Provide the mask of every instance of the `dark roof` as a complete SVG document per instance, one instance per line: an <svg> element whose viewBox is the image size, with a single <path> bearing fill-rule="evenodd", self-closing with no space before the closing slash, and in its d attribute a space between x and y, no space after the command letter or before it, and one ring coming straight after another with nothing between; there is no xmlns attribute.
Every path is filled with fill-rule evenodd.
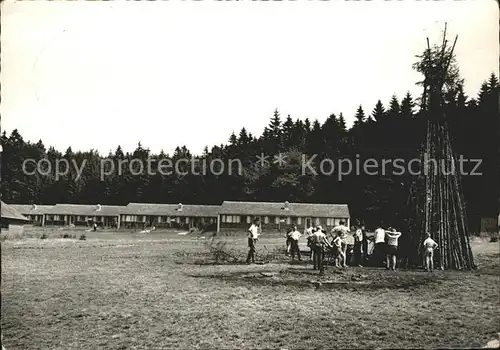
<svg viewBox="0 0 500 350"><path fill-rule="evenodd" d="M28 222L29 220L18 211L14 208L12 206L8 205L2 201L0 202L1 206L1 219L5 219L15 221L23 221Z"/></svg>
<svg viewBox="0 0 500 350"><path fill-rule="evenodd" d="M349 218L350 216L348 206L347 204L328 204L306 203L288 203L288 210L285 209L285 202L247 202L225 201L221 204L220 214L245 215L257 215L280 216L298 216L302 217L306 216L317 217L344 218Z"/></svg>
<svg viewBox="0 0 500 350"><path fill-rule="evenodd" d="M123 214L134 215L146 215L169 216L178 216L201 217L217 217L220 207L219 205L198 205L182 204L182 210L178 210L180 205L178 204L162 204L140 203L129 203L126 208Z"/></svg>
<svg viewBox="0 0 500 350"><path fill-rule="evenodd" d="M68 204L57 204L49 209L45 214L66 215L97 216L116 216L120 214L125 210L126 206L121 206L101 205L101 209L97 211L97 205Z"/></svg>
<svg viewBox="0 0 500 350"><path fill-rule="evenodd" d="M48 211L54 206L50 205L33 205L27 204L29 205L21 204L11 204L11 208L12 207L20 212L21 214L26 215L40 215L44 214Z"/></svg>

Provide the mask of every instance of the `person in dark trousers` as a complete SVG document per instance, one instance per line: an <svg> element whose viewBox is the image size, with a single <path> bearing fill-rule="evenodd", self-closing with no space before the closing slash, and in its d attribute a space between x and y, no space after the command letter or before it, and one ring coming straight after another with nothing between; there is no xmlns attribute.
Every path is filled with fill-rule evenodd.
<svg viewBox="0 0 500 350"><path fill-rule="evenodd" d="M381 224L381 226L376 229L375 231L375 235L374 240L375 246L373 256L373 261L372 261L374 266L380 267L385 265L386 245L386 238L385 231Z"/></svg>
<svg viewBox="0 0 500 350"><path fill-rule="evenodd" d="M96 232L97 230L97 223L94 223L93 226L93 231Z"/></svg>
<svg viewBox="0 0 500 350"><path fill-rule="evenodd" d="M320 276L324 274L324 257L325 249L331 249L332 247L330 243L329 243L325 234L323 231L321 226L318 226L313 234L312 239L313 248L314 254L314 270L319 269Z"/></svg>
<svg viewBox="0 0 500 350"><path fill-rule="evenodd" d="M366 229L364 225L361 226L362 236L362 245L363 259L362 259L365 263L368 259L368 238L366 233Z"/></svg>
<svg viewBox="0 0 500 350"><path fill-rule="evenodd" d="M353 246L354 254L354 266L356 266L361 267L362 257L362 252L363 236L362 229L359 227L355 227L354 230L355 234L354 235L354 248Z"/></svg>
<svg viewBox="0 0 500 350"><path fill-rule="evenodd" d="M292 240L290 236L295 227L295 226L287 230L286 235L286 251L285 255L288 256L290 253L291 248Z"/></svg>
<svg viewBox="0 0 500 350"><path fill-rule="evenodd" d="M260 233L259 220L255 219L253 224L250 227L248 231L248 243L249 251L247 257L247 261L246 259L247 264L254 263L255 263L255 247L259 237Z"/></svg>
<svg viewBox="0 0 500 350"><path fill-rule="evenodd" d="M291 257L293 261L296 253L299 261L301 261L301 256L299 246L299 240L301 236L300 232L298 231L296 226L294 225L292 230L289 235L291 240Z"/></svg>

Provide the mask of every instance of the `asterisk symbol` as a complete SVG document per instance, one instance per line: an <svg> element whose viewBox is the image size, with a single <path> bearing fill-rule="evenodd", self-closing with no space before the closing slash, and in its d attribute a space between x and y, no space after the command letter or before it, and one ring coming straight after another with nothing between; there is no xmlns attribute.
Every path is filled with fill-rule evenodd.
<svg viewBox="0 0 500 350"><path fill-rule="evenodd" d="M269 162L269 161L266 159L270 157L263 154L265 153L261 153L260 157L259 155L256 156L257 160L257 164L261 163L260 164L260 166L263 167L267 164L268 166Z"/></svg>
<svg viewBox="0 0 500 350"><path fill-rule="evenodd" d="M273 163L276 164L276 163L281 167L285 165L286 165L286 155L281 153L278 153L280 154L274 156L274 158Z"/></svg>

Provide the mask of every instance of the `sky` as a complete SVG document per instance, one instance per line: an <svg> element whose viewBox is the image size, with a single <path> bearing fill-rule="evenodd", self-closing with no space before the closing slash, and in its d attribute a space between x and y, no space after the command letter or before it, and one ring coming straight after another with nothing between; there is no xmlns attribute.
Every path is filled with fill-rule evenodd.
<svg viewBox="0 0 500 350"><path fill-rule="evenodd" d="M493 72L499 72L499 36L498 3L492 0L442 1L278 1L228 1L82 2L10 1L1 2L1 128L9 133L16 127L26 141L41 141L63 152L71 145L73 151L95 149L105 156L119 145L126 151L132 152L139 142L157 154L161 150L171 154L176 146L186 145L194 154L200 154L204 147L226 143L230 135L244 127L254 135L260 135L276 108L285 117L324 121L329 115L343 113L349 127L360 104L369 114L379 98L386 105L394 93L401 99L408 90L416 98L423 92L414 84L422 78L410 67L426 46L426 36L433 43L440 43L444 23L448 22L449 38L459 35L456 52L467 95L475 97L483 81Z"/></svg>

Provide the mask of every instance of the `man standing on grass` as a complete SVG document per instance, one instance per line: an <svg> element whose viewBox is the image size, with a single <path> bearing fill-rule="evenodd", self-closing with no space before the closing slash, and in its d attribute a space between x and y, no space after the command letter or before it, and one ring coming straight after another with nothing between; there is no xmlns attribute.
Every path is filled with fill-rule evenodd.
<svg viewBox="0 0 500 350"><path fill-rule="evenodd" d="M368 238L366 233L366 229L364 225L361 226L362 236L362 259L365 263L368 259Z"/></svg>
<svg viewBox="0 0 500 350"><path fill-rule="evenodd" d="M313 234L312 239L312 243L314 255L314 263L313 270L319 269L320 275L324 275L324 253L326 248L331 249L332 247L328 241L326 236L323 232L321 226L318 226Z"/></svg>
<svg viewBox="0 0 500 350"><path fill-rule="evenodd" d="M401 235L401 232L397 232L394 228L389 228L385 233L387 238L386 257L386 269L395 271L397 259L398 247L398 239Z"/></svg>
<svg viewBox="0 0 500 350"><path fill-rule="evenodd" d="M305 230L305 234L307 239L307 245L310 250L310 260L313 260L313 255L312 242L312 238L314 229L313 228L311 224L310 227Z"/></svg>
<svg viewBox="0 0 500 350"><path fill-rule="evenodd" d="M290 253L292 241L291 237L291 233L292 233L295 227L294 225L293 227L287 230L286 235L286 251L285 255L288 256Z"/></svg>
<svg viewBox="0 0 500 350"><path fill-rule="evenodd" d="M291 245L291 257L293 261L296 253L297 255L298 260L301 261L301 258L299 246L299 240L301 236L300 232L298 231L296 226L294 224L292 232L290 233Z"/></svg>
<svg viewBox="0 0 500 350"><path fill-rule="evenodd" d="M373 256L374 257L373 261L374 265L380 267L383 263L385 252L385 239L386 235L385 231L382 227L382 225L376 229L375 232L375 237L374 241L375 245Z"/></svg>
<svg viewBox="0 0 500 350"><path fill-rule="evenodd" d="M429 272L433 272L434 267L433 262L434 251L438 246L438 245L431 237L430 233L426 233L427 238L423 243L424 250L425 264L425 269Z"/></svg>
<svg viewBox="0 0 500 350"><path fill-rule="evenodd" d="M260 233L259 220L254 218L254 222L250 227L248 231L248 241L249 251L247 257L246 264L255 263L255 247L259 237Z"/></svg>

